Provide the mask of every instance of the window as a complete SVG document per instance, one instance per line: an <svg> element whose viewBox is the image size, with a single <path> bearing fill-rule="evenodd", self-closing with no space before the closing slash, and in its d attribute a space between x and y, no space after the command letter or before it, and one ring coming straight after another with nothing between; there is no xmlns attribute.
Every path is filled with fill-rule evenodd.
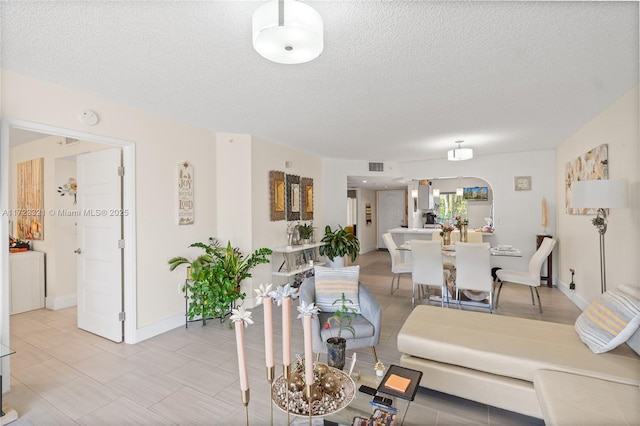
<svg viewBox="0 0 640 426"><path fill-rule="evenodd" d="M456 196L456 192L440 193L439 217L441 222L447 221L452 222L455 216L467 216L467 204L462 196Z"/></svg>

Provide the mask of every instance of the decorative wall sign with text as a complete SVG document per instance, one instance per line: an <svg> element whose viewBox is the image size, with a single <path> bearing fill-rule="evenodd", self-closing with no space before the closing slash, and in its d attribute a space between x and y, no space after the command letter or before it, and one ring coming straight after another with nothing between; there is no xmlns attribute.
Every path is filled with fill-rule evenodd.
<svg viewBox="0 0 640 426"><path fill-rule="evenodd" d="M177 166L177 217L178 225L188 225L194 223L194 175L193 166L189 163L185 161Z"/></svg>

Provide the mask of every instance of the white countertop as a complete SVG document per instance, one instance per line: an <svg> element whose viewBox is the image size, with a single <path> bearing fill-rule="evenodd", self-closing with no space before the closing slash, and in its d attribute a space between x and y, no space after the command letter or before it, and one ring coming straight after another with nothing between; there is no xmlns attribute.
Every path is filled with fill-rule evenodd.
<svg viewBox="0 0 640 426"><path fill-rule="evenodd" d="M392 233L403 234L431 234L435 232L440 232L440 228L405 228L399 227L401 228L396 228L390 229L386 232ZM489 236L495 233L481 233L485 235ZM478 231L468 230L469 233L474 232L480 232ZM452 232L459 232L457 229Z"/></svg>

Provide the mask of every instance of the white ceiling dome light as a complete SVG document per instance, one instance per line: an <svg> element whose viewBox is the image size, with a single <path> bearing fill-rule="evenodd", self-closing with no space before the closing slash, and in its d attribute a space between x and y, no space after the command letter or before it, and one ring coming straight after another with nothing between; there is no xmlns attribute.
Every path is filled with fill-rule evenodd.
<svg viewBox="0 0 640 426"><path fill-rule="evenodd" d="M255 10L252 17L253 43L254 49L263 57L274 62L284 64L299 64L311 61L318 57L323 52L323 21L318 12L310 6L295 0L272 0Z"/></svg>
<svg viewBox="0 0 640 426"><path fill-rule="evenodd" d="M460 148L460 144L464 141L457 141L454 143L458 144L458 148L454 149L448 151L448 161L458 161L467 160L473 158L473 150L470 148Z"/></svg>

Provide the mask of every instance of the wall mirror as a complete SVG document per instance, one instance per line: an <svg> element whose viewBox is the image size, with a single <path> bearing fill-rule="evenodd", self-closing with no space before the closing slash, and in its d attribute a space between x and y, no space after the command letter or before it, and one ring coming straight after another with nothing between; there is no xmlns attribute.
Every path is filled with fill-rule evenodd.
<svg viewBox="0 0 640 426"><path fill-rule="evenodd" d="M286 174L286 197L287 195L286 204L287 206L286 217L288 221L300 220L301 201L300 196L300 177L295 175L290 175Z"/></svg>
<svg viewBox="0 0 640 426"><path fill-rule="evenodd" d="M312 220L313 218L314 205L313 204L313 179L309 178L301 178L301 220Z"/></svg>
<svg viewBox="0 0 640 426"><path fill-rule="evenodd" d="M270 171L270 213L271 221L285 220L285 176L284 172L276 171Z"/></svg>

